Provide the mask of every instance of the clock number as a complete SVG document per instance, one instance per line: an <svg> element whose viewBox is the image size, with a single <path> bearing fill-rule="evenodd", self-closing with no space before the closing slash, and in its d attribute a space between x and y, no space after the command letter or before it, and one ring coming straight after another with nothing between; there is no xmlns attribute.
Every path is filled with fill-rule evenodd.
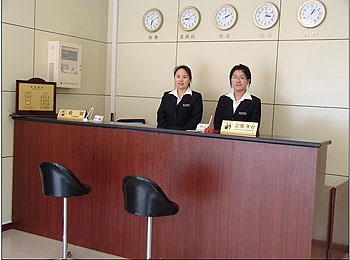
<svg viewBox="0 0 350 260"><path fill-rule="evenodd" d="M198 10L194 7L190 6L183 9L180 14L179 19L180 26L183 30L188 31L195 30L193 29L197 28L200 22L200 14Z"/></svg>
<svg viewBox="0 0 350 260"><path fill-rule="evenodd" d="M258 6L255 10L253 17L254 22L257 27L261 29L268 29L274 26L278 20L279 16L279 13L277 8L274 4L270 3L263 3Z"/></svg>
<svg viewBox="0 0 350 260"><path fill-rule="evenodd" d="M237 20L237 13L234 7L228 4L227 4L220 6L217 10L215 16L215 24L218 29L223 30L227 30L233 27Z"/></svg>
<svg viewBox="0 0 350 260"><path fill-rule="evenodd" d="M313 1L306 1L302 3L298 10L298 20L301 25L307 28L312 28L317 26L321 24L325 18L326 12L325 6L319 1L315 0L311 0Z"/></svg>
<svg viewBox="0 0 350 260"><path fill-rule="evenodd" d="M144 14L143 21L143 25L146 30L150 32L154 32L159 30L161 28L163 21L163 17L161 12L157 9L150 9Z"/></svg>

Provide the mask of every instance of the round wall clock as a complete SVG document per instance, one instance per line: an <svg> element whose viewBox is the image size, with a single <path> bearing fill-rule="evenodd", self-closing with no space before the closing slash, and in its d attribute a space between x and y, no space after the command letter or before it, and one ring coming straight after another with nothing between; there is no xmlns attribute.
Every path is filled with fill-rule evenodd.
<svg viewBox="0 0 350 260"><path fill-rule="evenodd" d="M217 10L215 14L215 24L218 29L223 30L227 30L233 27L237 20L237 13L235 9L232 5L226 4L221 6L217 9Z"/></svg>
<svg viewBox="0 0 350 260"><path fill-rule="evenodd" d="M279 13L277 8L274 4L270 3L266 2L268 3L263 3L258 6L255 10L253 18L255 24L258 28L263 29L268 29L274 26L278 20L279 16Z"/></svg>
<svg viewBox="0 0 350 260"><path fill-rule="evenodd" d="M158 31L161 27L163 23L163 16L161 12L157 9L153 8L145 12L145 13L143 17L143 25L146 30L150 32L154 32Z"/></svg>
<svg viewBox="0 0 350 260"><path fill-rule="evenodd" d="M307 28L312 28L317 26L321 24L323 21L325 17L326 13L326 9L322 2L315 0L311 0L313 1L306 1L300 5L299 10L298 8L297 16L299 23L303 26Z"/></svg>
<svg viewBox="0 0 350 260"><path fill-rule="evenodd" d="M181 12L179 18L180 27L184 30L186 31L190 31L193 30L198 27L198 26L200 22L200 12L195 7L191 6L187 7L185 7Z"/></svg>

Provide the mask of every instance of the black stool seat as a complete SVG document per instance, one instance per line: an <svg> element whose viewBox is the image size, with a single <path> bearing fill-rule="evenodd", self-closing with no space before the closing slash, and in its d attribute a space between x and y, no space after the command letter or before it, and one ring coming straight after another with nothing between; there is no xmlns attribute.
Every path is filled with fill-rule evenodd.
<svg viewBox="0 0 350 260"><path fill-rule="evenodd" d="M168 198L161 188L153 181L147 178L133 175L128 176L124 177L122 187L123 185L124 201L124 209L129 213L143 216L154 217L173 215L177 213L179 209L178 205L174 202L169 200Z"/></svg>
<svg viewBox="0 0 350 260"><path fill-rule="evenodd" d="M71 252L68 252L68 243L67 232L68 218L67 214L68 206L68 197L81 196L90 193L91 187L88 185L81 183L77 177L73 174L71 170L64 166L58 163L54 162L45 161L40 164L39 168L42 181L42 192L46 195L63 198L63 220L62 243L62 259L66 259L71 257Z"/></svg>
<svg viewBox="0 0 350 260"><path fill-rule="evenodd" d="M58 197L66 197L81 196L87 194L91 191L91 186L81 183L77 177L73 174L71 170L64 166L58 163L54 162L49 162L47 161L40 164L40 172L42 180L42 185L43 193L46 195Z"/></svg>
<svg viewBox="0 0 350 260"><path fill-rule="evenodd" d="M147 240L146 259L151 259L152 226L152 218L155 217L174 215L180 210L177 204L169 199L160 187L160 186L153 181L145 177L137 176L133 175L129 175L124 177L122 182L122 186L124 197L124 208L126 212L137 215L143 216L147 216Z"/></svg>

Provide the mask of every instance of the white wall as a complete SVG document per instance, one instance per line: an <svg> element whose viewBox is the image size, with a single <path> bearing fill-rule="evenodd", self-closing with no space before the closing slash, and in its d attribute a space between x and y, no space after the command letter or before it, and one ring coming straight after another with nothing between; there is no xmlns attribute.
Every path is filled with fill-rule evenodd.
<svg viewBox="0 0 350 260"><path fill-rule="evenodd" d="M320 26L310 29L303 28L297 21L297 11L303 0L279 0L269 1L276 5L280 12L280 19L275 26L267 30L261 30L254 25L253 14L256 6L265 1L260 0L240 1L227 0L209 1L185 0L176 1L168 0L151 0L145 1L129 0L119 2L118 54L116 99L117 117L144 117L149 124L156 125L156 112L163 92L173 88L173 69L175 65L185 64L191 67L193 74L193 88L203 93L204 105L204 115L202 121L207 122L214 111L219 96L229 91L228 74L233 65L240 63L248 65L252 72L252 83L250 91L262 99L262 117L261 134L308 140L333 140L329 147L326 172L333 175L348 176L349 72L349 37L348 12L349 2L345 0L323 0L327 11L326 18ZM218 7L225 3L230 3L237 9L238 19L234 27L227 31L221 31L215 27L213 17ZM185 32L179 28L177 22L178 15L184 6L195 6L201 12L201 23L195 31ZM163 13L164 23L160 30L154 33L147 32L142 25L143 14L150 8L157 8Z"/></svg>
<svg viewBox="0 0 350 260"><path fill-rule="evenodd" d="M280 19L274 27L268 30L262 30L255 27L252 18L255 7L265 0L225 0L209 1L187 0L119 0L116 102L116 118L129 117L145 118L149 125L156 125L156 113L163 92L173 88L173 68L180 64L189 64L193 73L192 87L203 94L205 111L202 122L207 122L216 105L219 95L229 91L228 74L234 64L243 63L249 66L252 72L252 85L250 91L262 99L262 118L261 135L280 136L306 140L333 140L328 149L326 175L341 179L348 179L349 115L349 0L322 0L327 9L326 20L318 27L310 30L300 26L296 18L296 13L303 0L270 0L280 9ZM13 142L13 121L8 115L15 111L15 79L28 79L32 77L46 78L47 41L54 40L76 43L83 46L82 88L78 89L57 89L57 108L87 109L93 105L97 114L103 114L109 119L110 90L111 16L111 0L2 0L2 223L11 222ZM238 21L232 29L222 32L214 26L213 17L218 7L226 2L232 4L238 12ZM191 5L197 7L201 13L201 23L195 31L186 32L178 28L177 17L182 8ZM155 33L146 32L142 25L142 17L146 10L156 7L163 12L164 20L162 28Z"/></svg>
<svg viewBox="0 0 350 260"><path fill-rule="evenodd" d="M47 45L49 40L57 40L79 44L83 46L82 67L82 87L78 89L57 89L57 108L87 109L93 105L97 114L105 114L105 101L109 98L106 93L107 54L108 16L109 0L103 0L2 0L2 7L2 224L11 222L12 200L12 174L13 152L13 121L9 115L15 111L16 79L27 80L33 77L38 77L46 79L47 63Z"/></svg>

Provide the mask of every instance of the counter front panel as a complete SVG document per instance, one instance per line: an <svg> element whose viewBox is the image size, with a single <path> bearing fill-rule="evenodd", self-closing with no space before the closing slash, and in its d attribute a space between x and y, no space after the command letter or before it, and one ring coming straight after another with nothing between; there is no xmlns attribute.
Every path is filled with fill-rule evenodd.
<svg viewBox="0 0 350 260"><path fill-rule="evenodd" d="M62 235L62 199L45 196L42 192L39 165L42 161L55 161L65 165L73 171L81 181L90 185L92 189L88 196L68 198L68 242L77 245L129 258L145 258L147 218L125 213L123 206L122 178L130 174L141 175L152 179L160 185L171 200L179 205L179 213L173 216L154 218L153 223L152 258L311 258L313 215L316 190L323 186L327 145L311 146L282 145L271 142L252 142L242 139L208 138L202 135L169 133L155 130L145 131L136 127L110 127L15 119L14 175L13 180L13 225L16 229L60 240Z"/></svg>

